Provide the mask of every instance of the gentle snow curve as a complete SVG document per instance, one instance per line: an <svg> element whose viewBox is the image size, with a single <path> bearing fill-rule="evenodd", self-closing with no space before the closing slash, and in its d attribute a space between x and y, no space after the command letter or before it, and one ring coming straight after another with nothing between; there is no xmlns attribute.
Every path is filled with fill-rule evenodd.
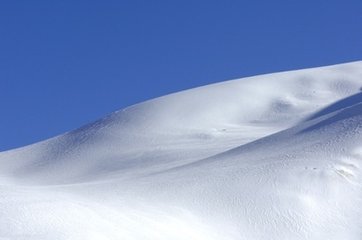
<svg viewBox="0 0 362 240"><path fill-rule="evenodd" d="M242 239L259 240L269 239L282 240L300 239L359 240L362 235L362 194L361 181L362 153L362 99L360 90L362 85L362 61L332 66L271 74L229 81L197 88L161 97L120 110L102 119L71 132L33 145L0 153L0 239L19 239L55 240L72 239L182 240L238 240Z"/></svg>

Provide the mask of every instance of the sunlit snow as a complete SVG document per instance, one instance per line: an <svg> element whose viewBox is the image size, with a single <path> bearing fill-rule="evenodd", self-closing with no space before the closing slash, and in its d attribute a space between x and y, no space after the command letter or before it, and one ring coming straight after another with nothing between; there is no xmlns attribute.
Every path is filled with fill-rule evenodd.
<svg viewBox="0 0 362 240"><path fill-rule="evenodd" d="M297 239L360 240L362 236L362 92L362 61L332 66L271 74L223 82L168 95L126 108L72 132L29 146L0 153L0 239L31 240L121 240L288 240Z"/></svg>

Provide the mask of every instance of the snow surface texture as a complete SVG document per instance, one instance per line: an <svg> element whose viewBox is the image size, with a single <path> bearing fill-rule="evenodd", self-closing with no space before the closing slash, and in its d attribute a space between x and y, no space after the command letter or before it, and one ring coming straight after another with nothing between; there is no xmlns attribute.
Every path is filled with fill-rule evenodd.
<svg viewBox="0 0 362 240"><path fill-rule="evenodd" d="M71 239L78 240L260 240L327 239L362 240L362 143L362 61L333 66L264 75L219 83L169 95L129 107L79 129L39 143L13 150L0 153L0 239L55 240Z"/></svg>

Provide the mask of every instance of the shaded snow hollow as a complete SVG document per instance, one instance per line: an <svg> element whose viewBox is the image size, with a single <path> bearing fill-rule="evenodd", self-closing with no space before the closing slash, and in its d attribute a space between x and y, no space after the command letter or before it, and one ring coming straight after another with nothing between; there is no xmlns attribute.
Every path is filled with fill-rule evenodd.
<svg viewBox="0 0 362 240"><path fill-rule="evenodd" d="M264 75L229 81L197 88L161 97L123 109L82 128L36 144L0 153L0 239L31 240L172 240L288 240L299 239L362 240L362 187L361 183L362 151L362 61L338 65Z"/></svg>

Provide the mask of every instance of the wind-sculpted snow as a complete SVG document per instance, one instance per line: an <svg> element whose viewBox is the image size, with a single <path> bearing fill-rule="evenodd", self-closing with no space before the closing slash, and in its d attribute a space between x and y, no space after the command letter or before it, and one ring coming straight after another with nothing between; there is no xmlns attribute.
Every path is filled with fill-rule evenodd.
<svg viewBox="0 0 362 240"><path fill-rule="evenodd" d="M65 239L154 240L262 240L266 239L285 240L297 239L359 240L362 236L362 189L361 183L362 153L362 99L360 91L362 84L362 61L340 65L264 75L219 83L168 95L126 108L88 125L60 136L29 146L0 153L0 239L38 239L61 240Z"/></svg>

